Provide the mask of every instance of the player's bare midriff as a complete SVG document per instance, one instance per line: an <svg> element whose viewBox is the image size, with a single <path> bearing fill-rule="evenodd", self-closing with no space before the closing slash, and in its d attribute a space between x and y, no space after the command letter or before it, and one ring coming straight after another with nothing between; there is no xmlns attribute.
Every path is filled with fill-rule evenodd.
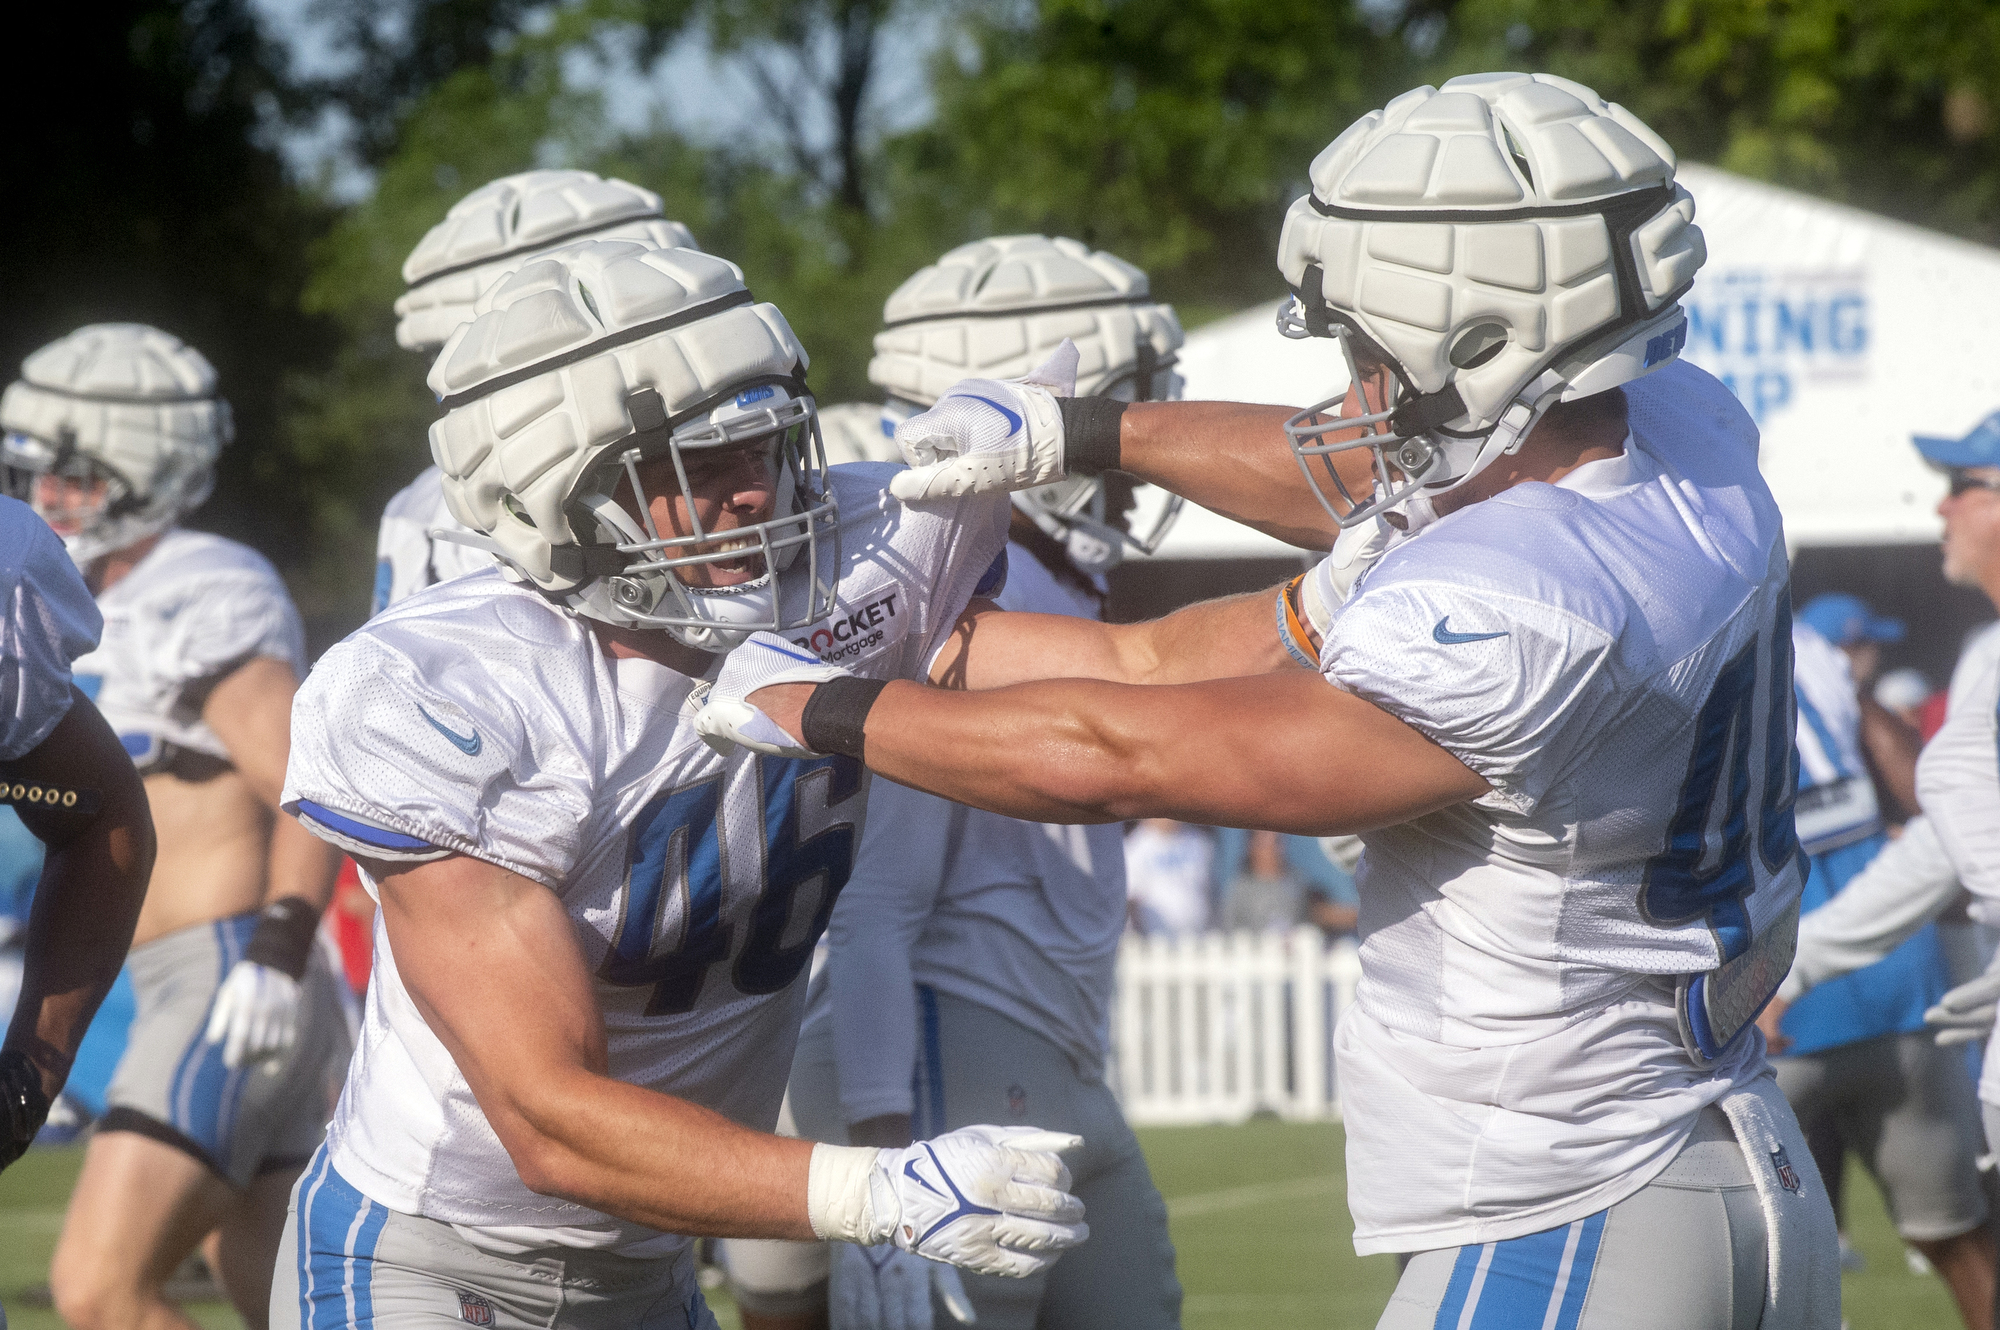
<svg viewBox="0 0 2000 1330"><path fill-rule="evenodd" d="M158 836L159 852L132 945L139 946L173 931L257 909L264 901L272 816L240 774L231 768L203 781L190 781L169 773L150 774L144 782Z"/></svg>

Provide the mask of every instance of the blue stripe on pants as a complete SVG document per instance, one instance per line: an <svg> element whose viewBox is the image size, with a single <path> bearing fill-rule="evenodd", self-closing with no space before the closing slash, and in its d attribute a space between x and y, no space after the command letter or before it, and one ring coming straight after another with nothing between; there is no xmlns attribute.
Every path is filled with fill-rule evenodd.
<svg viewBox="0 0 2000 1330"><path fill-rule="evenodd" d="M177 1066L168 1099L169 1123L206 1149L218 1168L227 1169L240 1101L253 1067L247 1066L231 1071L223 1062L224 1044L207 1042L205 1019L194 1033ZM242 955L258 919L251 913L212 923L218 958L217 989Z"/></svg>
<svg viewBox="0 0 2000 1330"><path fill-rule="evenodd" d="M366 1327L372 1323L373 1254L390 1211L361 1194L333 1169L324 1145L308 1168L298 1194L298 1254L301 1330L337 1330L341 1327Z"/></svg>
<svg viewBox="0 0 2000 1330"><path fill-rule="evenodd" d="M945 1089L943 1079L940 1021L936 990L920 983L916 988L921 1014L921 1047L918 1072L920 1078L914 1099L916 1109L913 1136L917 1140L931 1139L945 1132Z"/></svg>
<svg viewBox="0 0 2000 1330"><path fill-rule="evenodd" d="M1605 1211L1564 1226L1510 1240L1460 1248L1434 1323L1435 1330L1576 1330L1601 1240Z"/></svg>

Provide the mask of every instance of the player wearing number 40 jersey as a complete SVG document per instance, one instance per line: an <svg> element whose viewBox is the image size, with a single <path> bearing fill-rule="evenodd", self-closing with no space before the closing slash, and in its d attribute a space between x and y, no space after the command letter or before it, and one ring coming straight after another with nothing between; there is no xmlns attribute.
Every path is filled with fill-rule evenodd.
<svg viewBox="0 0 2000 1330"><path fill-rule="evenodd" d="M1277 629L1306 669L1156 689L1082 681L1060 656L1044 666L1062 678L965 694L823 677L785 665L777 640L757 636L731 654L698 722L706 734L781 751L855 754L895 781L1017 817L1072 823L1156 815L1309 834L1360 833L1361 984L1337 1034L1356 1248L1412 1254L1381 1327L1835 1328L1839 1322L1837 1251L1830 1207L1751 1021L1789 965L1800 901L1788 574L1780 515L1758 472L1756 429L1720 383L1675 359L1687 331L1679 301L1706 255L1668 146L1628 112L1563 79L1494 73L1413 91L1359 121L1319 156L1280 241L1280 266L1295 293L1282 328L1337 340L1351 375L1346 394L1310 409L1065 400L1037 381L962 383L896 434L913 465L891 488L914 502L1116 467L1335 556L1276 598ZM964 677L982 689L982 634L1010 630L999 614L964 633Z"/></svg>
<svg viewBox="0 0 2000 1330"><path fill-rule="evenodd" d="M324 1146L296 1188L271 1307L275 1325L713 1326L695 1280L690 1233L885 1242L996 1274L1027 1274L1085 1235L1057 1151L1075 1141L1025 1127L971 1127L901 1151L830 1147L770 1136L791 1062L808 960L849 870L861 829L865 773L853 760L722 756L693 733L691 699L723 649L758 627L838 643L843 661L872 678L922 677L965 606L1002 575L1007 501L982 496L919 513L885 494L886 466L824 470L802 350L776 308L754 302L733 265L695 251L592 241L530 263L489 290L443 351L429 380L447 409L431 435L452 511L502 563L402 600L323 657L299 697L285 803L308 827L356 856L377 899L376 960L359 1046Z"/></svg>

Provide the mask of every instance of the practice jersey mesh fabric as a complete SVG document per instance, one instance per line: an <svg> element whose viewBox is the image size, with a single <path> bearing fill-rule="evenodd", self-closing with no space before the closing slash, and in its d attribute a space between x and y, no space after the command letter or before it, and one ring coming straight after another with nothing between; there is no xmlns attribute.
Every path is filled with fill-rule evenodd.
<svg viewBox="0 0 2000 1330"><path fill-rule="evenodd" d="M493 567L494 558L479 549L431 536L433 530L469 531L450 512L444 499L441 469L434 465L425 469L386 504L378 529L377 560L371 612L379 611L434 583Z"/></svg>
<svg viewBox="0 0 2000 1330"><path fill-rule="evenodd" d="M369 837L441 847L509 868L556 891L577 931L605 1020L611 1076L698 1103L762 1131L774 1126L797 1033L808 959L850 868L861 829L865 773L849 758L773 759L742 750L724 760L696 737L686 703L695 680L649 661L608 657L585 622L493 570L438 585L387 610L324 656L298 697L285 801L319 831L365 853ZM659 1255L686 1242L527 1189L444 1047L417 1013L378 915L376 965L358 1048L327 1139L335 1169L370 1198L393 1209L459 1225L470 1241L503 1252L555 1244ZM1003 548L1007 503L1003 496L904 508L884 492L889 467L853 466L832 473L841 511L838 604L833 618L795 634L867 678L918 677ZM786 604L804 602L806 560L780 578Z"/></svg>
<svg viewBox="0 0 2000 1330"><path fill-rule="evenodd" d="M256 656L282 660L302 677L306 668L303 626L286 589L269 561L251 548L212 534L173 529L123 578L96 598L105 624L100 648L75 662L76 674L137 764L145 770L164 760L175 747L228 761L229 751L201 717L210 685Z"/></svg>
<svg viewBox="0 0 2000 1330"><path fill-rule="evenodd" d="M96 648L102 628L101 615L60 538L24 502L0 497L0 589L6 596L6 613L0 641L0 761L13 761L40 745L72 705L72 660Z"/></svg>
<svg viewBox="0 0 2000 1330"><path fill-rule="evenodd" d="M1761 1038L1745 1033L1705 1072L1684 1049L1674 998L1676 976L1711 970L1790 918L1803 882L1791 828L1791 667L1786 555L1778 511L1756 468L1756 429L1725 388L1699 369L1678 362L1628 387L1631 433L1623 456L1584 465L1558 485L1523 484L1433 523L1383 556L1333 622L1321 660L1325 675L1434 739L1493 785L1481 799L1367 835L1359 875L1362 982L1337 1037L1358 1252L1408 1251L1502 1240L1590 1215L1636 1191L1674 1156L1701 1109L1764 1067Z"/></svg>
<svg viewBox="0 0 2000 1330"><path fill-rule="evenodd" d="M1015 820L883 781L870 792L870 824L854 874L830 922L827 979L808 1021L833 1020L841 1107L848 1122L913 1110L912 1076L918 1040L913 984L923 984L1002 1014L1059 1047L1082 1074L1101 1078L1107 1056L1116 949L1125 921L1125 872L1120 824L1063 826ZM1004 610L1098 618L1097 601L1059 581L1021 545L1009 545L1007 585L997 600Z"/></svg>

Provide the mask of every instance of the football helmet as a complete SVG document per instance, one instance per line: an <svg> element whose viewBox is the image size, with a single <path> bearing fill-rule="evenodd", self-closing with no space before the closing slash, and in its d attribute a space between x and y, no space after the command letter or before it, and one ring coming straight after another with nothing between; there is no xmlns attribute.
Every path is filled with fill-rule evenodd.
<svg viewBox="0 0 2000 1330"><path fill-rule="evenodd" d="M664 629L698 650L727 651L758 630L782 632L809 624L831 612L837 555L837 508L829 489L814 400L804 381L809 359L779 310L754 300L735 265L688 248L658 249L630 242L588 241L533 260L480 296L474 318L451 335L428 378L446 413L429 432L449 511L516 577L585 616L619 626ZM669 459L682 494L696 453L765 444L777 500L768 520L709 531L691 503L686 533L663 532L655 523L640 465ZM754 559L762 573L741 584L705 587L690 583L701 567L739 573ZM778 575L802 560L808 576L779 584Z"/></svg>
<svg viewBox="0 0 2000 1330"><path fill-rule="evenodd" d="M1068 337L1079 350L1077 393L1130 401L1179 399L1183 382L1173 366L1184 336L1172 307L1152 301L1147 274L1121 259L1068 238L1029 235L995 237L956 248L905 281L884 304L885 330L876 336L869 378L890 395L883 416L889 427L931 405L956 382L967 377L1014 379L1036 367ZM1100 574L1117 565L1128 548L1155 552L1181 509L1179 497L1149 495L1135 502L1132 484L1080 475L1012 494L1014 506L1063 547L1080 570ZM1135 503L1150 516L1141 533L1126 529Z"/></svg>
<svg viewBox="0 0 2000 1330"><path fill-rule="evenodd" d="M216 457L234 436L230 405L216 394L217 372L201 353L170 334L140 323L91 324L37 350L22 363L21 375L0 397L0 456L7 492L29 503L58 532L79 567L161 531L201 504L212 491Z"/></svg>
<svg viewBox="0 0 2000 1330"><path fill-rule="evenodd" d="M579 170L535 170L497 179L464 197L424 236L403 265L402 274L409 289L395 302L397 343L408 350L436 350L462 324L472 318L477 297L501 278L542 253L587 239L627 240L662 248L699 248L686 226L664 217L661 196L633 184Z"/></svg>
<svg viewBox="0 0 2000 1330"><path fill-rule="evenodd" d="M1349 126L1311 165L1312 189L1287 211L1277 263L1294 294L1278 315L1285 335L1335 337L1347 361L1361 412L1340 418L1345 393L1302 412L1286 425L1295 454L1323 504L1343 527L1396 511L1406 520L1428 520L1428 500L1466 481L1519 444L1550 405L1607 391L1675 359L1687 339L1687 319L1679 303L1707 255L1690 194L1674 182L1674 151L1639 119L1580 84L1545 74L1492 73L1462 77L1404 94ZM1372 449L1373 492L1349 493L1328 456L1353 448Z"/></svg>

